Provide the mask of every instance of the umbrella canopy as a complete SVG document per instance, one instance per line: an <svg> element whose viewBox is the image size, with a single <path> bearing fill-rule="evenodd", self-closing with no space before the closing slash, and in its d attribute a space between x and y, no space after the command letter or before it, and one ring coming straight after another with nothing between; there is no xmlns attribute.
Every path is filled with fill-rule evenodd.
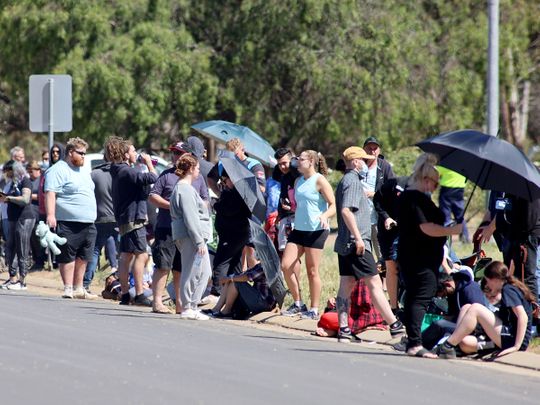
<svg viewBox="0 0 540 405"><path fill-rule="evenodd" d="M239 138L242 142L247 153L270 167L274 167L276 163L274 156L275 151L271 145L262 137L247 127L225 121L217 120L196 123L191 128L203 135L224 143L235 137Z"/></svg>
<svg viewBox="0 0 540 405"><path fill-rule="evenodd" d="M266 207L265 200L256 178L252 172L247 169L244 165L235 158L227 157L221 157L220 161L236 189L254 216L258 218L262 223L265 219L266 213Z"/></svg>
<svg viewBox="0 0 540 405"><path fill-rule="evenodd" d="M260 260L269 286L275 299L278 303L279 307L282 307L284 299L287 293L287 289L284 282L281 270L280 261L278 254L272 242L266 233L260 225L249 219L251 234L251 239L255 248L257 255Z"/></svg>
<svg viewBox="0 0 540 405"><path fill-rule="evenodd" d="M540 174L538 170L523 153L513 145L501 139L473 130L459 130L442 134L422 141L416 144L424 151L438 155L440 165L463 175L480 187L484 189L506 192L530 201L540 198Z"/></svg>

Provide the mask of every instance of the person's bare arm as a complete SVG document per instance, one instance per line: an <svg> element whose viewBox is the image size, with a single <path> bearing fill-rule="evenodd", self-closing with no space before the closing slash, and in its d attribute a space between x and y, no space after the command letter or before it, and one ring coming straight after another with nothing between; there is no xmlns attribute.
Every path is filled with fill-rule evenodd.
<svg viewBox="0 0 540 405"><path fill-rule="evenodd" d="M445 227L431 222L427 223L420 224L420 228L423 233L429 236L434 237L442 237L452 235L457 235L461 233L463 225L461 224L457 224L453 226Z"/></svg>
<svg viewBox="0 0 540 405"><path fill-rule="evenodd" d="M170 202L165 199L159 195L154 193L150 193L148 199L148 201L154 205L159 208L166 209L170 209Z"/></svg>
<svg viewBox="0 0 540 405"><path fill-rule="evenodd" d="M49 227L55 228L57 224L55 213L56 203L56 193L52 191L45 191L45 201L46 217L46 221Z"/></svg>

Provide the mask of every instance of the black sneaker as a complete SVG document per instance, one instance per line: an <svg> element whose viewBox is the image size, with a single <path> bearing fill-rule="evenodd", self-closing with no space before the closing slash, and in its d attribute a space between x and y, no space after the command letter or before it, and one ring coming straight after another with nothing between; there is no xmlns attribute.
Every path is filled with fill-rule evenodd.
<svg viewBox="0 0 540 405"><path fill-rule="evenodd" d="M119 304L122 305L129 305L130 303L130 294L128 293L124 293L126 294L121 294L121 299Z"/></svg>
<svg viewBox="0 0 540 405"><path fill-rule="evenodd" d="M294 303L286 310L281 312L282 315L286 316L290 316L290 317L299 315L304 312L308 312L307 308L305 304L300 307Z"/></svg>
<svg viewBox="0 0 540 405"><path fill-rule="evenodd" d="M441 359L456 359L457 356L455 347L451 347L451 348L446 347L444 343L437 346L436 353Z"/></svg>
<svg viewBox="0 0 540 405"><path fill-rule="evenodd" d="M392 337L405 333L405 327L401 321L397 320L391 325L390 326L390 333Z"/></svg>
<svg viewBox="0 0 540 405"><path fill-rule="evenodd" d="M350 329L348 327L346 328L340 328L337 336L338 342L343 343L349 343L353 340L353 336Z"/></svg>
<svg viewBox="0 0 540 405"><path fill-rule="evenodd" d="M137 306L143 306L152 307L152 301L143 294L140 294L135 297L134 302L133 304Z"/></svg>

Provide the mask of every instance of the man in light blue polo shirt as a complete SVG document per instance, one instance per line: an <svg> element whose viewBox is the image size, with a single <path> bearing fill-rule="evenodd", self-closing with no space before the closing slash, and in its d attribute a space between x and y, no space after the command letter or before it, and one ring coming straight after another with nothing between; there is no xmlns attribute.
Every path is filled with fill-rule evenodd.
<svg viewBox="0 0 540 405"><path fill-rule="evenodd" d="M82 169L88 144L80 138L72 138L67 142L65 160L60 161L46 171L45 190L46 221L50 228L55 228L58 235L67 238L67 243L60 247L61 252L57 259L64 286L63 298L78 298L82 299L95 298L96 296L88 293L83 287L83 278L87 263L92 257L96 234L95 222L97 214L94 192L94 185L89 172Z"/></svg>

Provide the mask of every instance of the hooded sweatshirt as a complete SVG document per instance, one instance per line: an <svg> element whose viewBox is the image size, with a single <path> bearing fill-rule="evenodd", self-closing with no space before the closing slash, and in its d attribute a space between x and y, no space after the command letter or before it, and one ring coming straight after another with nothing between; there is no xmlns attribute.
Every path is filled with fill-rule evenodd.
<svg viewBox="0 0 540 405"><path fill-rule="evenodd" d="M201 175L204 177L205 181L210 171L214 165L205 159L203 157L205 149L203 142L199 138L195 136L189 136L186 141L192 150L194 155L196 156L199 162Z"/></svg>
<svg viewBox="0 0 540 405"><path fill-rule="evenodd" d="M45 199L44 188L45 180L47 172L53 165L59 161L64 160L65 156L65 146L61 143L54 143L49 152L50 154L49 164L49 168L40 176L40 180L38 194L39 213L42 217L46 215L45 204ZM59 156L57 160L53 162L53 156L52 151L55 147L59 149Z"/></svg>
<svg viewBox="0 0 540 405"><path fill-rule="evenodd" d="M457 317L461 308L467 304L479 303L485 306L486 302L485 297L479 285L473 279L469 270L461 270L452 274L455 284L455 294L454 294L448 298L449 308L449 313Z"/></svg>
<svg viewBox="0 0 540 405"><path fill-rule="evenodd" d="M111 163L107 162L94 168L91 173L91 176L95 186L94 192L97 205L97 216L96 223L112 223L116 222L113 209L112 188Z"/></svg>

